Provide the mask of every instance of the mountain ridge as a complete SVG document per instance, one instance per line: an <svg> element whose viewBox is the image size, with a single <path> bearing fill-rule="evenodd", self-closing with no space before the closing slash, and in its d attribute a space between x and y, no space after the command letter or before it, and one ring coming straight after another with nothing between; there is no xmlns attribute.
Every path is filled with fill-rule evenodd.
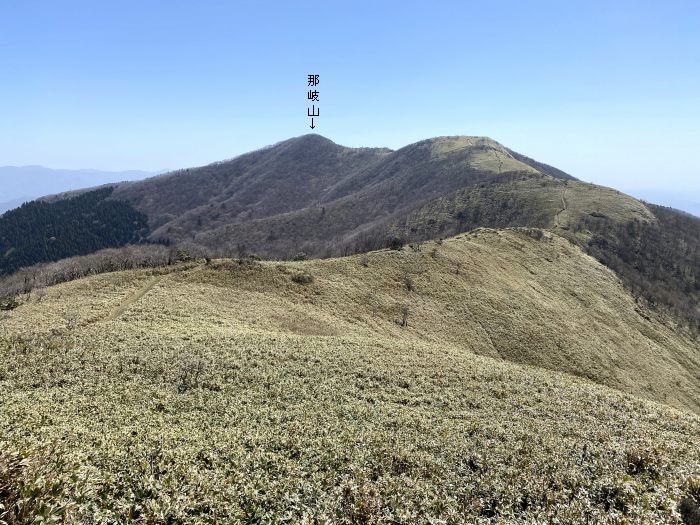
<svg viewBox="0 0 700 525"><path fill-rule="evenodd" d="M700 328L700 221L646 204L609 188L582 182L562 171L518 153L485 136L443 136L422 140L395 150L384 148L348 148L317 134L305 134L221 162L180 170L139 181L113 184L107 200L121 202L126 208L122 217L146 216L147 228L130 224L119 225L126 239L185 246L219 256L239 256L252 253L267 258L332 257L453 235L478 227L536 227L552 229L614 269L634 292L647 301L672 310L683 321ZM13 268L56 259L51 250L19 258L17 242L25 242L12 215L0 218L0 274L8 272L10 254ZM60 251L67 256L86 253L77 234L69 244L78 246L73 253ZM84 190L45 199L49 204L79 196ZM62 221L60 214L51 219L53 207L47 207L37 221ZM116 247L110 238L98 243L85 239L89 246ZM47 242L37 225L35 244L42 245ZM37 210L22 212L29 221Z"/></svg>
<svg viewBox="0 0 700 525"><path fill-rule="evenodd" d="M215 211L216 219L223 214L234 224L268 216L271 208L278 214L325 205L341 200L356 192L359 200L372 201L371 207L381 214L411 205L417 200L471 183L468 173L475 179L486 179L495 173L517 170L531 172L533 168L516 160L498 142L482 137L439 137L417 142L394 151L374 148L346 148L316 134L307 134L277 144L264 150L263 169L273 170L276 184L285 181L284 172L296 176L291 185L311 198L299 200L289 186L283 196L264 194L260 187L266 181L258 176L247 193L236 188L233 211ZM133 183L116 189L114 197L131 202L136 208L152 217L152 236L184 240L192 230L202 233L211 214L204 206L226 206L225 200L189 200L187 212L167 206L158 211L153 199L147 203L134 194L149 192L144 183ZM202 189L192 187L193 183L206 184L212 170L229 172L228 180L244 185L248 177L240 173L248 168L257 176L262 166L247 166L250 160L254 165L261 150L225 162L178 172L165 176L190 181L186 186L193 193ZM318 183L298 174L320 166L328 175ZM336 172L338 157L362 156L356 164L352 165L352 159L342 158L343 172ZM210 194L233 191L218 184ZM394 201L385 206L379 204L387 195ZM169 195L151 198L172 201L177 200ZM442 172L438 180L432 179L430 173ZM163 179L151 179L153 185L163 184ZM459 148L450 147L455 142L463 142ZM296 197L295 205L285 205ZM171 218L172 211L181 216ZM241 208L241 201L249 203ZM276 157L284 163L275 163Z"/></svg>

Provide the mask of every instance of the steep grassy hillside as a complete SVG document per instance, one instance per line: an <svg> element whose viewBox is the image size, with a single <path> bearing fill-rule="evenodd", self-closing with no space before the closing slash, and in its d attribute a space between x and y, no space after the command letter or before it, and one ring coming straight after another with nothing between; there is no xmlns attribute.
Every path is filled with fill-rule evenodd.
<svg viewBox="0 0 700 525"><path fill-rule="evenodd" d="M635 303L613 273L560 237L537 230L482 230L440 243L425 243L420 250L385 251L341 259L288 263L223 260L100 275L55 286L8 313L0 322L0 423L3 450L0 463L12 464L27 455L27 468L9 472L12 490L33 490L37 500L55 505L54 514L89 515L98 520L158 523L245 522L417 523L532 522L680 522L694 511L700 479L700 412L698 345L667 327L665 319ZM26 502L18 508L29 515L37 510Z"/></svg>
<svg viewBox="0 0 700 525"><path fill-rule="evenodd" d="M674 210L644 203L612 189L576 181L561 180L539 175L509 175L457 191L434 200L404 216L387 221L381 228L385 236L393 236L408 240L423 240L453 235L482 226L493 227L531 226L549 229L565 237L614 270L635 295L673 314L683 324L697 331L700 327L700 219Z"/></svg>
<svg viewBox="0 0 700 525"><path fill-rule="evenodd" d="M572 240L584 242L590 240L590 233L576 228L584 219L595 219L606 218L616 224L635 222L655 223L656 219L652 212L641 202L613 189L577 181L557 179L539 174L519 174L498 177L490 181L461 189L431 201L404 216L395 219L388 223L388 230L408 240L422 240L452 235L482 226L493 227L525 226L551 229Z"/></svg>

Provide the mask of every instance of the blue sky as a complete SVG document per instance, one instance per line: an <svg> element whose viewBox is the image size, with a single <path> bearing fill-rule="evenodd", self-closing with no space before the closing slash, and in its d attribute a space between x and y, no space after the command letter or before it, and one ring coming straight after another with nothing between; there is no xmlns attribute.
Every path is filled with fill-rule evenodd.
<svg viewBox="0 0 700 525"><path fill-rule="evenodd" d="M306 113L307 73L320 74L321 114L315 131L343 145L396 147L437 135L487 135L514 149L565 170L582 179L622 188L661 188L681 191L700 190L700 5L696 2L595 1L507 2L374 1L368 2L59 1L0 0L0 165L39 164L57 168L146 169L177 168L208 163L311 131Z"/></svg>

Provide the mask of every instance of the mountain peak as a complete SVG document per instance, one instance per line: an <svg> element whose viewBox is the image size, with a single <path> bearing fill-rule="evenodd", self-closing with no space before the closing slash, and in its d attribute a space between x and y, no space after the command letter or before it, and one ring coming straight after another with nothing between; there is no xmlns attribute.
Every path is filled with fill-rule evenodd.
<svg viewBox="0 0 700 525"><path fill-rule="evenodd" d="M331 140L319 134L314 133L310 133L289 139L280 143L280 145L289 144L305 147L316 147L327 146L342 147Z"/></svg>
<svg viewBox="0 0 700 525"><path fill-rule="evenodd" d="M310 133L288 139L269 147L285 146L289 146L297 148L310 149L321 149L329 151L348 151L363 152L386 153L390 153L394 150L384 147L352 147L339 144L319 134Z"/></svg>
<svg viewBox="0 0 700 525"><path fill-rule="evenodd" d="M497 150L506 154L506 150L500 143L486 136L468 136L458 135L456 136L441 136L429 139L425 143L429 144L436 153L444 154L465 149L492 149Z"/></svg>

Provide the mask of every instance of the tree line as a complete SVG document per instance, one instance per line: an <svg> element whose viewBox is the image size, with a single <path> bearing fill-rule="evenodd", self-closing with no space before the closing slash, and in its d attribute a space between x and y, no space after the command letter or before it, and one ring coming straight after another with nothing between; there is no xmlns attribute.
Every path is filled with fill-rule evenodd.
<svg viewBox="0 0 700 525"><path fill-rule="evenodd" d="M87 192L71 198L54 202L34 201L25 204L0 216L0 275L12 273L20 268L34 265L42 262L55 261L68 257L87 254L106 248L115 247L142 242L148 234L148 218L126 202L108 199L114 189L110 187Z"/></svg>

